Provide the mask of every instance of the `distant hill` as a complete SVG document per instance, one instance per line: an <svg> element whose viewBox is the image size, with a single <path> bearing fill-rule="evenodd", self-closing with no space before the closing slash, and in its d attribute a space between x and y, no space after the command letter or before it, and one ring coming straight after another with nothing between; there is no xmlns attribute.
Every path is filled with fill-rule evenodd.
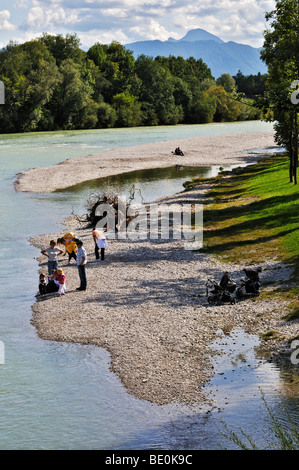
<svg viewBox="0 0 299 470"><path fill-rule="evenodd" d="M178 40L170 38L166 41L153 40L151 41L142 41L126 44L125 47L133 52L135 58L142 54L149 56L154 58L159 55L168 57L170 55L177 56L181 56L186 59L192 57L197 59L201 58L210 68L213 76L217 79L222 73L229 73L235 76L239 69L245 75L261 73L267 73L267 68L260 58L260 49L230 41L226 42L202 29L195 29L190 31L182 38Z"/></svg>

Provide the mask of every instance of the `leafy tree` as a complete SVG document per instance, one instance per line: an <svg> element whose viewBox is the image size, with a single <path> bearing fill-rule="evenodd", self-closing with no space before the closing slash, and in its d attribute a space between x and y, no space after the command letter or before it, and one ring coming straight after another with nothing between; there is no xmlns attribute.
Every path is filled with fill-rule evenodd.
<svg viewBox="0 0 299 470"><path fill-rule="evenodd" d="M236 84L234 78L228 73L224 73L217 79L216 84L222 86L227 93L231 93L235 90Z"/></svg>
<svg viewBox="0 0 299 470"><path fill-rule="evenodd" d="M75 63L72 59L67 59L61 63L59 69L60 79L55 91L54 96L50 104L50 108L54 116L57 127L61 129L73 129L81 127L82 120L85 121L90 105L90 97L92 93L92 89L82 78L80 65Z"/></svg>
<svg viewBox="0 0 299 470"><path fill-rule="evenodd" d="M107 128L114 127L117 120L117 116L115 108L113 108L110 104L102 102L98 105L97 118L98 116L97 127L102 128Z"/></svg>
<svg viewBox="0 0 299 470"><path fill-rule="evenodd" d="M116 124L119 127L130 127L139 126L141 123L141 105L137 101L137 99L128 92L124 92L118 94L113 97L113 105L116 111L116 117L117 115Z"/></svg>
<svg viewBox="0 0 299 470"><path fill-rule="evenodd" d="M216 103L216 109L214 117L214 120L219 121L233 121L237 120L241 110L240 104L235 100L230 98L229 94L225 90L222 85L220 85L209 88L207 91L207 94L215 99Z"/></svg>
<svg viewBox="0 0 299 470"><path fill-rule="evenodd" d="M113 41L110 45L106 45L98 43L93 46L88 50L87 55L88 58L93 61L103 75L103 77L109 84L109 86L103 88L103 95L106 102L112 103L113 95L123 92L127 90L130 91L130 86L133 86L134 78L134 58L132 52L128 50L117 41Z"/></svg>
<svg viewBox="0 0 299 470"><path fill-rule="evenodd" d="M254 113L245 112L244 106L236 102L231 93L233 86L233 78L222 76L216 83L208 66L200 59L169 56L153 58L141 55L136 61L131 52L115 40L109 45L96 43L87 52L81 51L79 38L75 34L61 35L52 35L44 33L41 37L20 45L12 42L0 51L0 79L5 83L6 105L0 107L0 132L21 132L35 130L94 128L121 126L156 125L211 122L215 120L234 120L244 118L256 118Z"/></svg>
<svg viewBox="0 0 299 470"><path fill-rule="evenodd" d="M215 97L209 95L207 91L202 91L198 90L198 91L193 97L192 103L186 117L187 122L192 123L208 123L212 122L216 111L217 105Z"/></svg>
<svg viewBox="0 0 299 470"><path fill-rule="evenodd" d="M57 66L60 66L62 62L68 59L72 59L76 63L82 64L85 60L86 54L83 50L80 49L80 41L76 34L67 34L65 37L60 34L58 35L52 35L44 33L40 39L40 42L46 46L48 50L55 59Z"/></svg>
<svg viewBox="0 0 299 470"><path fill-rule="evenodd" d="M34 40L19 46L18 45L10 44L7 50L1 51L0 56L0 73L6 87L6 105L1 110L1 122L2 132L20 132L28 130L35 130L38 126L39 121L42 119L42 109L45 104L49 102L54 93L55 87L59 79L57 67L53 58L45 46L38 41Z"/></svg>
<svg viewBox="0 0 299 470"><path fill-rule="evenodd" d="M268 74L263 74L259 73L256 75L252 75L244 76L240 70L239 70L237 74L233 77L235 81L236 87L237 92L245 94L246 97L251 98L255 98L255 96L264 94L266 85L266 81L268 77Z"/></svg>
<svg viewBox="0 0 299 470"><path fill-rule="evenodd" d="M271 28L267 30L264 35L264 44L261 53L262 60L268 65L269 75L267 82L267 91L266 98L273 111L272 120L277 121L276 130L276 142L285 142L290 158L290 179L297 183L298 151L298 107L291 103L290 97L292 92L291 83L295 80L299 78L299 36L298 32L299 16L299 3L295 0L282 0L276 2L276 9L266 14L266 20L271 22Z"/></svg>
<svg viewBox="0 0 299 470"><path fill-rule="evenodd" d="M162 66L158 62L147 56L142 55L136 60L135 69L137 75L141 81L139 100L143 103L147 103L147 114L150 111L151 116L155 116L160 124L176 124L183 119L183 113L182 106L176 103L174 95L175 89L175 83L169 70Z"/></svg>

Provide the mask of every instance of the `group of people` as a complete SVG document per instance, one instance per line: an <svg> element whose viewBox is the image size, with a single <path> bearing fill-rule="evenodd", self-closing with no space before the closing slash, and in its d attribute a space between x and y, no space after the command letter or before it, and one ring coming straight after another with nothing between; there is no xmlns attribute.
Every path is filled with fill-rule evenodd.
<svg viewBox="0 0 299 470"><path fill-rule="evenodd" d="M48 283L47 278L45 273L41 273L39 277L39 293L42 295L49 293L57 292L59 296L64 295L66 289L65 276L62 269L58 268L59 269L53 269L51 275L48 275Z"/></svg>
<svg viewBox="0 0 299 470"><path fill-rule="evenodd" d="M87 287L86 267L87 259L87 254L82 241L76 237L73 233L69 232L62 237L57 239L57 243L55 240L51 240L48 248L41 250L42 254L48 257L48 275L42 272L39 277L39 293L42 295L53 292L57 292L59 296L64 295L66 291L66 280L65 275L62 269L58 267L58 257L62 255L66 256L68 253L68 263L70 264L71 260L74 259L77 265L80 282L80 286L75 290L80 291L85 291ZM104 233L97 230L93 230L92 234L95 244L95 259L97 260L101 259L103 261L105 258L105 250L107 247L107 243ZM58 245L63 246L64 250L58 247Z"/></svg>
<svg viewBox="0 0 299 470"><path fill-rule="evenodd" d="M175 155L177 155L184 156L184 152L179 148L181 147L177 147L174 152L171 152Z"/></svg>

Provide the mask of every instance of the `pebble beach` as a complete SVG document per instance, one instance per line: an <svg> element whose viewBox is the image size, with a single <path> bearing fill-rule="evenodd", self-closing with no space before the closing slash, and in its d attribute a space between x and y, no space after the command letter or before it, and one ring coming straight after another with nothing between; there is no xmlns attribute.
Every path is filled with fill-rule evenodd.
<svg viewBox="0 0 299 470"><path fill-rule="evenodd" d="M64 296L58 298L55 294L39 297L33 307L32 323L40 337L46 340L96 345L105 348L111 355L111 370L116 373L127 390L139 398L159 404L177 403L191 405L207 402L204 387L213 374L210 345L222 332L228 335L234 328L242 328L245 332L258 335L271 330L279 331L284 340L279 343L269 341L266 346L272 354L287 349L287 339L295 335L295 325L280 318L287 312L287 304L277 299L246 299L231 305L209 306L205 292L206 281L210 278L219 280L223 272L229 271L235 279L242 277L243 265L229 265L201 251L186 250L182 240L109 240L104 262L95 260L92 228L83 223L79 223L76 217L71 217L64 221L65 227L61 233L42 234L30 240L31 244L42 250L51 238L56 239L68 231L75 233L83 242L88 255L87 272L87 290L82 292L75 291L79 284L78 272L75 263L68 264L66 257L61 257L59 263L65 273L67 290ZM72 159L52 167L37 168L20 173L15 183L16 191L50 192L92 179L143 168L165 167L178 164L191 165L221 165L251 163L261 157L261 153L255 153L254 149L275 147L273 132L254 132L250 133L201 137L113 150L101 154ZM291 268L283 265L278 260L268 260L262 264L262 284L285 282L291 274ZM169 196L158 202L201 203L207 196L208 188L203 185L191 191ZM183 149L185 156L174 156L171 152L177 145ZM40 271L46 271L46 258L42 256L38 259Z"/></svg>

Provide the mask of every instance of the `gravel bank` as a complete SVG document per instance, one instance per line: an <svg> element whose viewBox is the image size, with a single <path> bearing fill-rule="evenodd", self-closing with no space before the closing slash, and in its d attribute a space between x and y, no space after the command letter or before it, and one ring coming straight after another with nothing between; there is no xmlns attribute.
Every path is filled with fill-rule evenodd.
<svg viewBox="0 0 299 470"><path fill-rule="evenodd" d="M229 270L235 279L241 279L244 266L224 264L204 253L185 250L182 241L159 242L110 240L105 261L95 261L93 242L90 229L79 227L75 219L68 219L67 230L71 230L83 240L88 254L87 276L89 288L84 292L75 291L79 284L78 272L75 264L68 265L64 257L60 263L66 275L67 293L62 297L50 296L39 299L33 307L32 322L41 338L49 340L99 345L111 353L111 370L117 374L128 391L140 398L160 404L175 403L188 404L203 404L209 401L204 392L203 386L212 376L210 343L221 333L229 334L234 328L242 328L246 333L258 334L274 330L286 338L293 337L296 333L298 325L284 322L281 317L287 310L286 304L277 300L246 299L231 305L210 306L205 295L205 285L208 278L219 280L223 272ZM287 281L291 270L275 261L263 264L262 283ZM32 244L41 248L53 235L47 234L31 240ZM267 341L267 348L276 352L278 343ZM41 269L45 270L45 258L41 257ZM198 190L198 200L203 197L203 192ZM278 345L283 348L287 345L285 340ZM174 200L184 197L177 195Z"/></svg>
<svg viewBox="0 0 299 470"><path fill-rule="evenodd" d="M189 166L212 165L228 165L249 163L257 160L262 155L252 153L252 149L261 148L267 148L275 146L273 132L245 132L247 133L228 134L209 136L202 136L191 138L174 140L143 145L131 147L119 148L96 155L69 159L57 165L35 168L19 173L15 182L16 191L35 192L52 192L58 189L62 189L89 180L141 169L147 169L173 166L179 164ZM176 156L171 153L178 145L184 152L184 156Z"/></svg>

